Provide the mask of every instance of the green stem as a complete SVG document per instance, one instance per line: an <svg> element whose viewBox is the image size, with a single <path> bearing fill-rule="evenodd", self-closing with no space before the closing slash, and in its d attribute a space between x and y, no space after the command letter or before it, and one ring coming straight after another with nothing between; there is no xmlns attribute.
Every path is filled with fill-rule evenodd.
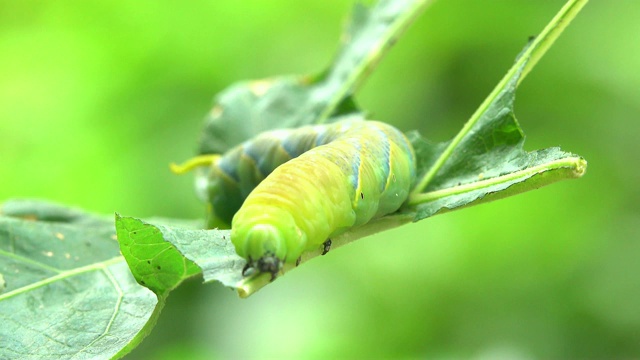
<svg viewBox="0 0 640 360"><path fill-rule="evenodd" d="M569 0L557 14L536 38L533 42L521 55L507 73L480 106L471 117L429 170L418 182L412 193L412 196L423 192L431 182L439 171L455 150L460 143L487 110L496 97L502 92L510 81L524 65L517 84L521 82L567 26L570 22L578 13L588 0Z"/></svg>
<svg viewBox="0 0 640 360"><path fill-rule="evenodd" d="M528 60L518 81L518 85L524 79L560 35L586 4L589 0L569 0L544 29L541 34L536 37L530 48L526 50L522 57L528 57Z"/></svg>

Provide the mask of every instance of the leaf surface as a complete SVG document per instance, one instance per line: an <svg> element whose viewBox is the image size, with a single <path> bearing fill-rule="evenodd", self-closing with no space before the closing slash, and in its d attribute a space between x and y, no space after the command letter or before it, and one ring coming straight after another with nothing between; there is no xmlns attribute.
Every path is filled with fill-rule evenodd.
<svg viewBox="0 0 640 360"><path fill-rule="evenodd" d="M150 289L161 297L165 296L173 289L186 279L201 272L198 266L186 258L170 243L163 240L163 235L156 226L151 226L141 220L130 218L126 218L116 215L116 227L121 251L137 281Z"/></svg>
<svg viewBox="0 0 640 360"><path fill-rule="evenodd" d="M215 105L206 118L199 149L199 154L220 154L262 132L279 128L290 128L328 122L330 117L358 111L351 96L382 57L407 27L431 1L427 0L409 0L405 1L383 0L374 6L367 7L360 3L356 3L351 20L341 39L341 46L331 66L322 74L315 76L288 76L238 83L220 93L215 100Z"/></svg>
<svg viewBox="0 0 640 360"><path fill-rule="evenodd" d="M242 278L241 271L246 261L236 254L233 246L230 241L230 230L196 230L188 228L155 224L135 218L117 216L116 221L116 226L125 258L132 268L132 272L139 282L143 282L155 291L162 293L168 292L185 279L191 276L202 272L205 281L217 280L228 286L235 286Z"/></svg>
<svg viewBox="0 0 640 360"><path fill-rule="evenodd" d="M119 252L112 221L74 209L48 203L31 201L11 201L3 204L0 220L0 274L4 280L5 290L0 294L1 340L0 355L3 359L33 357L45 359L110 357L139 342L146 333L141 331L147 326L158 303L156 296L146 288L137 284Z"/></svg>

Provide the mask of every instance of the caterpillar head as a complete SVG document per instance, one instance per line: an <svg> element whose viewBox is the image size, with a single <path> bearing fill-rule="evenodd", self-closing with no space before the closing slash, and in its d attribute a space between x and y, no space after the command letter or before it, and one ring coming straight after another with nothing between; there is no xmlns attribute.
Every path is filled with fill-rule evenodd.
<svg viewBox="0 0 640 360"><path fill-rule="evenodd" d="M278 216L266 215L262 212L258 214L251 214L247 217L236 217L233 222L231 238L238 254L248 260L242 275L249 275L249 270L271 273L273 280L287 262L295 262L302 252L306 243L306 237L296 224L291 214L279 211Z"/></svg>
<svg viewBox="0 0 640 360"><path fill-rule="evenodd" d="M282 249L284 240L280 231L272 225L260 224L262 225L256 225L248 229L245 235L245 244L244 249L246 253L247 263L243 270L243 275L246 276L250 268L261 272L267 272L272 274L272 279L276 277L283 265L284 260L276 254L282 253Z"/></svg>

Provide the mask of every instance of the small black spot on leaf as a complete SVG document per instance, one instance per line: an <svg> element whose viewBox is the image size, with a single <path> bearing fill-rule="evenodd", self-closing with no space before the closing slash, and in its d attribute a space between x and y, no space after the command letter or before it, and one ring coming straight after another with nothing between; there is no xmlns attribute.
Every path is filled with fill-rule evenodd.
<svg viewBox="0 0 640 360"><path fill-rule="evenodd" d="M361 199L364 199L364 195L361 191L360 195Z"/></svg>

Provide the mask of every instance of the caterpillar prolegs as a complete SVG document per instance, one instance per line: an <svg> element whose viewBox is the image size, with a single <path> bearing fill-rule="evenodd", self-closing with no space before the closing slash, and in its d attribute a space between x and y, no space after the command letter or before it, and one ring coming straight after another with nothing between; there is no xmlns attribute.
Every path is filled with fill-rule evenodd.
<svg viewBox="0 0 640 360"><path fill-rule="evenodd" d="M237 253L248 261L247 266L261 272L270 272L274 278L284 263L295 263L303 252L321 247L330 238L374 219L398 210L408 196L416 175L415 157L413 149L407 138L396 128L381 122L349 119L329 124L266 132L232 149L214 162L210 178L208 191L214 217L211 226L227 226L231 223L231 238Z"/></svg>

